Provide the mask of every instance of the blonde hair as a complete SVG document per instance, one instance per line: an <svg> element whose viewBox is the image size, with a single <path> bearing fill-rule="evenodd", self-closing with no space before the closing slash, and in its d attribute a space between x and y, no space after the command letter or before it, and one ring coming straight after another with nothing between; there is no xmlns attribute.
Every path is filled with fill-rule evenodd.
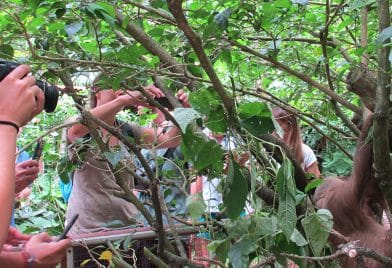
<svg viewBox="0 0 392 268"><path fill-rule="evenodd" d="M297 162L301 165L304 160L303 150L302 149L302 145L303 141L302 140L300 127L297 119L294 114L292 114L287 111L277 107L272 109L272 113L276 121L277 120L282 121L286 123L291 127L289 133L284 133L284 142L289 146L292 151Z"/></svg>

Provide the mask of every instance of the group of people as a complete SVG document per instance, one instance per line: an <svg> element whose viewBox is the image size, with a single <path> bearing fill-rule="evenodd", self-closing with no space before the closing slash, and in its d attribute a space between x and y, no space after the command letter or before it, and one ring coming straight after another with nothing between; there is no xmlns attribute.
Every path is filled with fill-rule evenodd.
<svg viewBox="0 0 392 268"><path fill-rule="evenodd" d="M24 183L15 179L19 169L15 164L16 139L19 129L42 111L44 100L43 92L35 85L35 78L29 74L30 68L25 65L21 65L0 82L0 145L2 149L0 156L0 204L3 212L0 218L0 239L1 245L0 263L20 267L32 264L42 267L58 263L71 243L70 238L56 241L45 233L34 235L24 235L9 225L13 206L14 194L22 185L26 186L37 176L38 162L27 159ZM135 223L139 213L135 206L121 197L122 189L117 183L111 168L103 158L98 145L93 142L89 128L82 124L75 124L66 130L65 135L69 160L78 162L78 167L72 175L72 191L68 202L66 218L70 219L76 214L80 215L71 230L71 234L94 232L105 227L109 222L118 221L127 226ZM120 128L135 143L144 147L146 157L152 148L161 149L161 156L167 157L167 151L178 156L178 147L181 141L181 131L176 127L167 123L159 109L150 105L142 93L138 91L116 91L93 85L90 113L108 124ZM301 138L299 125L295 116L281 109L273 109L273 114L283 131L282 138L292 149L296 159L306 172L313 173L316 177L320 176L316 158L312 150L304 144ZM147 107L157 114L154 124L146 127L117 120L116 115L126 107ZM210 181L201 178L198 191L202 191L208 205L208 213L216 213L221 200L217 189L218 179ZM124 155L129 154L123 143L103 128L97 128L102 138L111 149L122 151ZM134 188L134 177L125 170L119 170L120 175L129 188ZM172 198L179 206L176 211L184 214L182 194L171 190ZM153 98L165 97L162 91L153 85L144 89ZM181 90L176 96L184 107L190 107L186 93ZM223 145L225 141L229 147L230 141L225 139L224 135L210 136ZM212 194L215 200L208 199ZM133 155L128 155L131 160Z"/></svg>

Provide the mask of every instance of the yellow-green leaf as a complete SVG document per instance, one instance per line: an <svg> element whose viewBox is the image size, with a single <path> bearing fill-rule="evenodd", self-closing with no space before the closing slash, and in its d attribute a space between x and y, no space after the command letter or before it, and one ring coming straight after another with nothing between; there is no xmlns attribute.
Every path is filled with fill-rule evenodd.
<svg viewBox="0 0 392 268"><path fill-rule="evenodd" d="M113 253L112 255L112 252L110 250L106 250L102 252L99 258L99 260L104 260L111 261Z"/></svg>

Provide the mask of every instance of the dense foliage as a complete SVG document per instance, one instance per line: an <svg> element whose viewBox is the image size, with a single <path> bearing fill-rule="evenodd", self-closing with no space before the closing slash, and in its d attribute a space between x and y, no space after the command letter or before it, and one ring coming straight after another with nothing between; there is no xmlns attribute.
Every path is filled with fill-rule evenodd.
<svg viewBox="0 0 392 268"><path fill-rule="evenodd" d="M326 210L315 211L310 205L298 216L295 207L306 203L306 194L295 187L292 165L286 157L280 164L263 148L263 135L272 133L274 127L269 109L272 106L288 107L302 119L304 140L315 150L320 158L324 175L345 175L351 168L351 159L357 134L349 119L361 111L359 97L346 90L346 76L349 70L361 64L366 57L370 71L377 67L375 55L379 43L392 35L391 28L379 36L375 1L367 0L313 2L306 0L244 1L204 1L200 0L184 1L182 7L188 24L200 38L196 38L177 25L176 18L169 10L169 1L158 0L144 1L130 0L110 1L2 0L0 6L0 58L31 64L36 76L66 89L74 97L86 97L94 75L99 71L105 73L104 85L114 89L136 89L154 82L165 88L165 92L174 93L181 88L189 90L192 109L177 108L173 114L183 132L182 152L195 169L187 176L190 181L197 172L220 178L224 202L223 207L230 220L223 223L225 233L217 231L209 247L223 264L227 262L233 267L247 267L251 263L274 254L283 266L282 252L301 255L318 256L331 253L325 242L332 227L332 215ZM62 229L64 208L58 186L58 164L61 158L59 147L61 128L46 134L44 155L45 172L35 184L31 202L32 211L19 212L18 223L22 230L31 232L45 229L57 234ZM232 156L244 151L253 151L254 158L269 159L265 162L252 163L249 172L230 160L228 175L222 173L224 153L215 142L204 140L195 129L196 125L204 125L216 132L223 132L237 140L240 146L230 152ZM63 123L65 119L78 113L70 97L64 93L55 114L40 114L38 121L25 128L18 142L29 150L37 137L54 127ZM268 185L279 197L279 207L266 205L255 193L260 186ZM189 213L196 221L205 210L200 198L189 198ZM256 212L245 218L239 217L247 200ZM368 43L361 43L361 27L367 25ZM363 21L361 15L365 6L368 11L368 21ZM108 153L107 160L116 162L116 153ZM131 114L123 113L123 117L129 120L136 120Z"/></svg>

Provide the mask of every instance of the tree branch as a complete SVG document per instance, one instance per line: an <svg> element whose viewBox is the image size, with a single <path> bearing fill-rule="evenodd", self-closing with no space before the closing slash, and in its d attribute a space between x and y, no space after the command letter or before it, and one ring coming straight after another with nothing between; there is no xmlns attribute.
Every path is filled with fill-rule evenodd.
<svg viewBox="0 0 392 268"><path fill-rule="evenodd" d="M144 32L144 30L137 25L130 21L129 20L125 28L126 32L129 34L145 48L151 53L159 58L163 65L168 67L170 71L177 74L181 74L180 81L188 85L189 89L191 90L195 89L196 85L194 81L190 78L192 75L188 73L186 69L181 65L163 48L152 38ZM116 15L116 22L118 26L123 27L124 17L119 10Z"/></svg>
<svg viewBox="0 0 392 268"><path fill-rule="evenodd" d="M389 207L392 207L392 169L390 153L389 128L389 112L391 108L390 98L391 90L391 66L389 60L390 46L380 46L378 52L378 75L377 82L376 103L374 117L374 137L375 137L373 146L374 154L375 177L378 182L387 202ZM378 0L377 5L379 21L379 32L390 26L390 21L391 19L389 11L389 0ZM388 40L383 43L386 44Z"/></svg>
<svg viewBox="0 0 392 268"><path fill-rule="evenodd" d="M125 0L124 2L135 6L157 15L171 22L171 24L176 25L176 21L175 20L171 15L171 14L161 9L157 9L150 6L144 5L141 3L136 1L130 0Z"/></svg>
<svg viewBox="0 0 392 268"><path fill-rule="evenodd" d="M183 31L188 40L196 54L199 60L202 67L210 79L212 83L214 88L220 97L224 106L228 113L229 120L232 124L237 125L237 119L235 116L234 107L234 103L232 99L228 96L223 86L210 61L203 48L202 40L193 30L189 25L185 16L182 9L182 0L168 0L169 9L172 14L176 20L179 28Z"/></svg>
<svg viewBox="0 0 392 268"><path fill-rule="evenodd" d="M326 86L319 83L308 76L304 74L294 70L287 66L275 60L271 57L262 54L252 49L233 40L228 40L229 43L237 47L243 51L253 55L273 64L277 68L296 77L314 87L320 90L346 107L351 110L355 112L361 112L361 109L348 101Z"/></svg>
<svg viewBox="0 0 392 268"><path fill-rule="evenodd" d="M347 256L351 258L367 257L375 260L384 264L392 265L392 258L380 254L374 250L355 246L357 241L353 241L348 243L341 246L337 251L330 255L319 257L300 256L293 254L281 253L280 255L291 258L314 262L317 261L327 261L334 260L342 256Z"/></svg>
<svg viewBox="0 0 392 268"><path fill-rule="evenodd" d="M250 95L263 99L279 107L292 113L302 120L308 124L324 137L330 141L338 147L345 155L351 159L353 159L353 156L341 145L335 140L331 137L327 135L318 127L309 120L308 121L307 117L310 118L318 123L320 123L326 126L328 125L327 124L318 119L317 119L306 113L301 112L297 110L291 106L278 99L273 96L268 92L259 88L257 89L269 95L272 98L265 97L259 94L260 95L247 91L243 91ZM335 127L329 126L328 127L332 128L342 135L347 135L343 131Z"/></svg>

